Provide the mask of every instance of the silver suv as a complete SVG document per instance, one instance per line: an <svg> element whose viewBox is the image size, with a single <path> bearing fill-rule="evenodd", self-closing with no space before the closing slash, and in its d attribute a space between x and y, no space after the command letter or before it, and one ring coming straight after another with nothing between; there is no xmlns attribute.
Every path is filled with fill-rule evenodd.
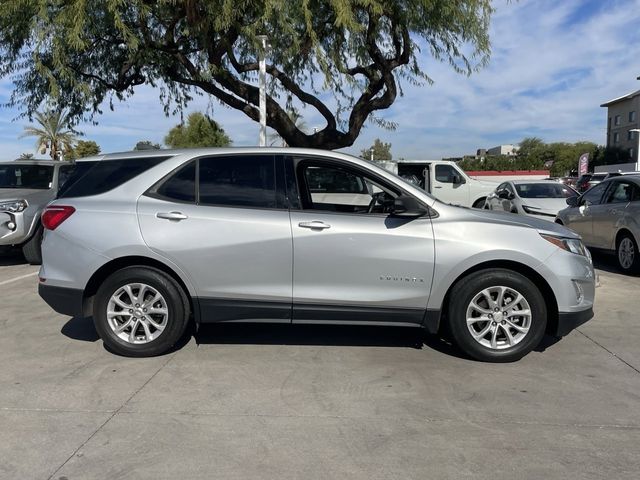
<svg viewBox="0 0 640 480"><path fill-rule="evenodd" d="M40 223L40 215L47 204L55 198L58 188L70 174L74 167L74 164L50 161L18 161L0 162L0 249L7 249L13 247L21 247L26 260L32 264L41 264L41 245L43 229Z"/></svg>
<svg viewBox="0 0 640 480"><path fill-rule="evenodd" d="M593 316L594 268L578 235L551 222L504 213L475 210L443 204L419 188L368 161L336 153L301 149L235 148L123 153L80 160L72 177L41 218L45 229L39 293L55 311L72 316L92 316L97 330L109 350L129 356L152 356L168 351L184 333L188 322L260 322L419 326L432 333L446 331L465 353L479 360L501 362L517 360L536 347L546 332L560 337Z"/></svg>

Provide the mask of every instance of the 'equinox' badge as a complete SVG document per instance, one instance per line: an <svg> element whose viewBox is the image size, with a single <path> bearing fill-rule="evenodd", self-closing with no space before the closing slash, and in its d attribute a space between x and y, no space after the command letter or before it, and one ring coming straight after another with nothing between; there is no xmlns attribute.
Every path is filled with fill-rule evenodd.
<svg viewBox="0 0 640 480"><path fill-rule="evenodd" d="M380 275L379 279L382 281L404 282L411 283L424 283L424 279L415 277L409 277L393 275Z"/></svg>

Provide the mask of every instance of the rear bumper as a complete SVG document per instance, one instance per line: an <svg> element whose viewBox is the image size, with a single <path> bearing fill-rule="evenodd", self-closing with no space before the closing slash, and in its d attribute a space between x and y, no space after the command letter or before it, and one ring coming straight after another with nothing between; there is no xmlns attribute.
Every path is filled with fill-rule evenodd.
<svg viewBox="0 0 640 480"><path fill-rule="evenodd" d="M576 312L560 312L558 316L558 323L556 331L551 333L558 337L566 336L569 332L590 320L594 315L593 308L588 308L588 309Z"/></svg>
<svg viewBox="0 0 640 480"><path fill-rule="evenodd" d="M84 316L83 309L83 291L79 289L52 286L40 283L38 288L38 292L40 296L52 309L61 314L76 317Z"/></svg>

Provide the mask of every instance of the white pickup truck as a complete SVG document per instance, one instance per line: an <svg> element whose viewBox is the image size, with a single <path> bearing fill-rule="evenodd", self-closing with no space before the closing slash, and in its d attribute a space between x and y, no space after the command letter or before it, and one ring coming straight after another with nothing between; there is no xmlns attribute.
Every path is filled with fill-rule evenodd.
<svg viewBox="0 0 640 480"><path fill-rule="evenodd" d="M498 184L493 182L487 182L474 179L468 176L455 162L440 160L398 160L400 161L381 162L382 166L387 169L411 182L416 184L443 202L476 208L483 208L487 196L494 191Z"/></svg>

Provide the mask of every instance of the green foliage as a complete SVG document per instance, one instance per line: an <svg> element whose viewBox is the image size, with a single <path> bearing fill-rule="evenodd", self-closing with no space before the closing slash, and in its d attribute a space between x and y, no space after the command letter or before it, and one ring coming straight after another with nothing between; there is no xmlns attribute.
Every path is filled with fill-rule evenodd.
<svg viewBox="0 0 640 480"><path fill-rule="evenodd" d="M401 90L400 81L412 84L431 83L425 67L438 60L450 64L453 69L467 75L486 64L490 51L488 28L493 9L491 0L276 0L254 1L221 0L94 0L3 0L0 4L0 78L13 78L15 87L10 103L32 114L49 98L68 107L73 118L94 116L106 102L113 109L114 101L127 98L142 84L157 86L167 114L183 111L195 93L206 93L258 122L257 58L260 34L268 35L270 46L267 65L270 86L267 98L268 123L289 145L331 148L352 146L367 119L386 127L394 126L377 115L393 104ZM311 135L299 129L286 112L294 105L315 110L327 124ZM432 57L419 63L418 53Z"/></svg>
<svg viewBox="0 0 640 480"><path fill-rule="evenodd" d="M161 145L158 143L154 143L148 140L144 140L142 141L137 142L133 149L134 151L147 150L156 150L161 149Z"/></svg>
<svg viewBox="0 0 640 480"><path fill-rule="evenodd" d="M186 124L179 124L172 128L164 139L164 143L171 148L217 147L223 147L231 145L231 141L219 124L209 117L199 112L194 112L188 116Z"/></svg>
<svg viewBox="0 0 640 480"><path fill-rule="evenodd" d="M71 128L69 118L66 112L51 110L44 112L35 112L34 115L37 126L28 126L24 128L24 133L20 138L29 136L36 137L36 148L40 153L45 154L48 150L52 160L58 160L72 150L72 144L75 140L78 134Z"/></svg>
<svg viewBox="0 0 640 480"><path fill-rule="evenodd" d="M577 174L578 160L582 154L589 153L591 172L594 166L618 163L629 161L628 152L618 148L605 148L592 142L582 141L574 143L561 142L547 143L536 137L530 137L522 140L519 144L520 148L516 157L500 156L486 156L483 160L472 157L466 157L458 164L466 171L481 170L527 170L550 169L550 175L557 176L573 175Z"/></svg>
<svg viewBox="0 0 640 480"><path fill-rule="evenodd" d="M392 161L391 143L387 143L383 142L378 138L376 138L373 145L370 148L361 150L360 157L369 160L373 157L374 161Z"/></svg>
<svg viewBox="0 0 640 480"><path fill-rule="evenodd" d="M71 150L67 152L64 159L69 161L87 157L97 155L99 154L101 150L98 144L94 141L89 141L79 140L76 144Z"/></svg>

